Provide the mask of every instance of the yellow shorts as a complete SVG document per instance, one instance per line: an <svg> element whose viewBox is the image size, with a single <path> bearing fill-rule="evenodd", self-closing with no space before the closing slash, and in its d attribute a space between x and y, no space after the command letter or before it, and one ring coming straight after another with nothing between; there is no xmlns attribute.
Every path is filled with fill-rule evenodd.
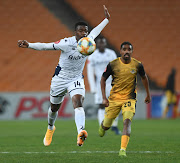
<svg viewBox="0 0 180 163"><path fill-rule="evenodd" d="M135 115L136 101L137 100L129 99L131 100L119 101L121 102L113 101L109 101L109 106L105 108L105 117L112 119L115 119L119 114L122 109L122 115L123 115L125 111L129 111L134 113Z"/></svg>
<svg viewBox="0 0 180 163"><path fill-rule="evenodd" d="M106 127L111 127L112 124L115 118L109 118L105 117L103 121L103 126ZM134 114L132 111L125 111L123 114L123 123L125 119L130 119L132 121Z"/></svg>
<svg viewBox="0 0 180 163"><path fill-rule="evenodd" d="M167 90L165 93L166 95L168 105L169 104L175 104L176 102L176 95L171 92L172 91Z"/></svg>

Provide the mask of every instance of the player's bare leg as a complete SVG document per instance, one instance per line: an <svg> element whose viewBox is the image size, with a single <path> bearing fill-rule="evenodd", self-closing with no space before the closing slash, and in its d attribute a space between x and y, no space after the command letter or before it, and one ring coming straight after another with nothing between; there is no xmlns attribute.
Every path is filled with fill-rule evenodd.
<svg viewBox="0 0 180 163"><path fill-rule="evenodd" d="M130 135L131 131L131 120L129 119L125 119L123 123L123 131L121 139L121 148L119 152L119 156L126 157L126 149L129 142Z"/></svg>
<svg viewBox="0 0 180 163"><path fill-rule="evenodd" d="M59 108L60 108L61 104L52 104L52 102L50 108L49 106L48 115L48 126L43 142L45 146L49 146L50 145L52 141L52 137L56 128L55 128L54 124L57 117Z"/></svg>
<svg viewBox="0 0 180 163"><path fill-rule="evenodd" d="M85 126L85 115L84 108L82 106L84 99L85 98L81 95L77 94L73 96L72 99L73 106L75 110L75 121L77 129L78 134L77 139L77 144L78 146L82 146L88 135L86 130L84 130Z"/></svg>
<svg viewBox="0 0 180 163"><path fill-rule="evenodd" d="M105 117L99 128L99 136L102 137L105 135L106 130L110 130L109 129L111 126L114 120L114 119L109 118Z"/></svg>

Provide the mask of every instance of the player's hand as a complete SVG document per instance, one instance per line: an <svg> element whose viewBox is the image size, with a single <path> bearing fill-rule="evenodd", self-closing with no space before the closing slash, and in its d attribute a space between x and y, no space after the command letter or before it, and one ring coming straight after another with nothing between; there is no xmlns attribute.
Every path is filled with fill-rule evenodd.
<svg viewBox="0 0 180 163"><path fill-rule="evenodd" d="M148 94L147 97L145 99L145 103L147 104L151 102L151 98Z"/></svg>
<svg viewBox="0 0 180 163"><path fill-rule="evenodd" d="M110 15L105 5L103 5L104 9L104 13L106 18L109 19L110 19Z"/></svg>
<svg viewBox="0 0 180 163"><path fill-rule="evenodd" d="M104 107L108 107L109 106L109 102L107 98L103 99L103 100L102 104L106 106Z"/></svg>
<svg viewBox="0 0 180 163"><path fill-rule="evenodd" d="M29 47L29 43L25 40L19 40L17 44L18 44L19 47L24 48L28 48Z"/></svg>

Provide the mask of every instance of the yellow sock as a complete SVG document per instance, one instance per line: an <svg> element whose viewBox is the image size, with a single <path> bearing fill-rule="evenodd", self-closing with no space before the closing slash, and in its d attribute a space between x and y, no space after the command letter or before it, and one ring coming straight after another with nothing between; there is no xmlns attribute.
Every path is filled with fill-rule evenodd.
<svg viewBox="0 0 180 163"><path fill-rule="evenodd" d="M121 149L126 150L129 140L130 137L126 135L122 135L121 140Z"/></svg>

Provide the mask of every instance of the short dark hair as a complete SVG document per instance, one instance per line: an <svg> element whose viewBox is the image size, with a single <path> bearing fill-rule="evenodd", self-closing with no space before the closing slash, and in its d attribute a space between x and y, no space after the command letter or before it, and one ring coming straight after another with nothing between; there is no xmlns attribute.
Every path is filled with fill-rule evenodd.
<svg viewBox="0 0 180 163"><path fill-rule="evenodd" d="M81 26L87 26L89 25L85 22L77 22L75 25L75 30L78 28L76 27L80 25Z"/></svg>
<svg viewBox="0 0 180 163"><path fill-rule="evenodd" d="M132 47L132 51L133 49L133 47L131 43L127 41L126 41L122 43L120 47L121 50L124 44L125 45L131 45Z"/></svg>

